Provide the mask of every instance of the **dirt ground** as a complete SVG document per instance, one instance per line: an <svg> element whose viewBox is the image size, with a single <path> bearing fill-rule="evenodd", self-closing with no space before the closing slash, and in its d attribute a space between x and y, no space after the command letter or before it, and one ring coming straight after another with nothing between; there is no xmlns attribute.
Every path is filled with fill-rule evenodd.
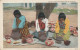
<svg viewBox="0 0 80 50"><path fill-rule="evenodd" d="M14 19L13 12L15 10L4 10L3 13L3 34L5 35L6 34L10 34L11 33L13 20ZM36 19L36 12L34 11L30 11L20 10L23 16L24 15L26 17L27 21L32 22L30 21L35 21ZM28 47L26 48L34 47L38 47L38 48L42 47L46 48L47 47L48 49L48 46L43 45L39 44L32 45L24 46L14 46L10 45L5 42L4 43L4 47L6 48L10 48L8 47L13 48L18 47L19 49L19 47L24 48ZM70 22L70 26L74 26L74 27L78 26L78 15L77 14L75 15L66 15L68 19L69 17ZM49 18L49 21L53 21L55 23L58 17L58 14L52 13L51 14ZM33 29L34 31L34 28ZM53 48L54 48L54 47L53 46Z"/></svg>

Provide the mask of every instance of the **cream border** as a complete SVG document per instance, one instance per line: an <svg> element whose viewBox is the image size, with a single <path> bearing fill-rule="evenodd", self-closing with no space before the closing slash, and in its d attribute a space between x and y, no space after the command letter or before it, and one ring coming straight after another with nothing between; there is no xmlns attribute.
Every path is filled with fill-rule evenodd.
<svg viewBox="0 0 80 50"><path fill-rule="evenodd" d="M38 48L25 48L25 49L24 48L3 48L3 3L25 3L25 2L32 2L32 3L36 3L37 1L38 3L41 2L42 3L42 2L61 2L61 1L67 1L67 2L74 1L78 2L78 27L80 28L80 23L79 23L80 21L79 19L80 19L79 15L80 16L79 14L80 14L80 10L79 9L80 9L79 5L80 6L80 3L79 3L80 1L79 0L45 0L43 1L43 0L2 0L0 1L0 27L1 29L0 29L0 43L1 45L0 45L0 48L1 50L14 50L15 49L15 50L23 50L24 49L24 50L28 50L29 49L29 50L33 50L34 49L35 50L36 49L36 50L44 50L45 49L45 50L49 50L50 49L50 50L53 50L54 49L54 50L64 50L65 49L65 50L80 50L79 46L80 47L80 43L78 43L78 48L39 48L39 49ZM79 36L78 36L79 38L78 38L78 42L80 42L80 40L79 39L80 39L80 37L79 37L80 36L80 33ZM78 33L80 32L79 30ZM80 30L80 29L79 29Z"/></svg>

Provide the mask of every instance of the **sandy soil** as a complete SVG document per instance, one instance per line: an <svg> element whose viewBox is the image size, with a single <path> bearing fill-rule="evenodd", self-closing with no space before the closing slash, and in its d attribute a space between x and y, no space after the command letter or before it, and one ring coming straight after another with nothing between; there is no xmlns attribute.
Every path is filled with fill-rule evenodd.
<svg viewBox="0 0 80 50"><path fill-rule="evenodd" d="M3 19L3 34L5 35L6 34L10 34L11 33L13 20L14 19L13 12L15 10L4 10L3 15L4 16ZM32 22L30 21L35 21L36 19L36 12L34 11L29 11L21 10L21 13L26 17L27 21ZM8 44L5 42L4 41L4 45L5 49L7 46L7 48L12 47L10 48L14 47L12 48L19 47L26 48L26 47L30 48L31 47L39 47L37 48L45 47L43 48L49 47L44 45L38 44L25 46L12 46ZM74 27L78 26L78 18L77 14L75 15L66 15L68 19L69 17L70 22L70 26L76 26ZM55 23L58 17L58 14L52 13L51 14L49 18L49 21L54 21L54 23ZM33 28L33 30L34 30L34 29Z"/></svg>

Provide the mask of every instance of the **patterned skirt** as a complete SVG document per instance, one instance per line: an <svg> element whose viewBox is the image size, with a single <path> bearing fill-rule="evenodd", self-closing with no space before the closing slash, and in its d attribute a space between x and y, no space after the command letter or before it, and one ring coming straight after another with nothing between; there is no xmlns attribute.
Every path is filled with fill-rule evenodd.
<svg viewBox="0 0 80 50"><path fill-rule="evenodd" d="M19 29L19 31L22 35L22 37L24 37L30 34L29 31L28 27L28 23L29 22L25 21L25 24L23 28ZM16 19L16 24L18 28L18 24L19 25L21 21L17 18Z"/></svg>
<svg viewBox="0 0 80 50"><path fill-rule="evenodd" d="M64 36L63 33L64 29L60 29L59 33L57 35L63 38L64 42L65 40L69 40L71 33L69 29L68 31ZM53 37L56 39L56 34L55 32Z"/></svg>

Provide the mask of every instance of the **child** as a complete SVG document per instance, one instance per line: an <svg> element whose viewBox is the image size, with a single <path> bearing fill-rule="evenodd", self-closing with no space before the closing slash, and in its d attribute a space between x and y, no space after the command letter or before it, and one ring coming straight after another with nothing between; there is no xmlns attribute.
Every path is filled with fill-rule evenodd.
<svg viewBox="0 0 80 50"><path fill-rule="evenodd" d="M57 43L61 43L61 41L57 40L57 37L61 37L64 41L65 46L66 45L69 45L70 41L69 40L70 36L70 32L69 27L70 22L68 18L65 17L67 16L63 13L60 13L58 19L57 23L56 21L55 31L54 38L55 38Z"/></svg>
<svg viewBox="0 0 80 50"><path fill-rule="evenodd" d="M25 16L22 15L19 10L15 10L13 14L14 14L15 17L14 20L12 28L13 30L11 31L19 30L19 33L23 34L22 35L22 37L24 37L28 35L29 33L30 35L28 28L28 22L26 20Z"/></svg>
<svg viewBox="0 0 80 50"><path fill-rule="evenodd" d="M34 37L39 38L39 36L38 36L40 32L45 32L46 34L47 35L48 35L47 30L48 32L48 20L49 19L45 18L45 16L43 12L40 12L38 16L38 19L36 21L36 31L33 33Z"/></svg>

